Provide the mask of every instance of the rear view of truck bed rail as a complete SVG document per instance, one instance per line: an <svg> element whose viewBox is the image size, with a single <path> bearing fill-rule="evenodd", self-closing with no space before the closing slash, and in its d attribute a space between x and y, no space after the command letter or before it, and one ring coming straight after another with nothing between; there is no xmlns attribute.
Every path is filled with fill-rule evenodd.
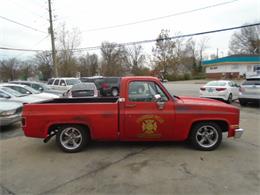
<svg viewBox="0 0 260 195"><path fill-rule="evenodd" d="M108 97L110 98L62 98L54 99L46 101L41 102L41 104L52 104L56 103L54 104L63 103L112 103L117 102L118 98Z"/></svg>

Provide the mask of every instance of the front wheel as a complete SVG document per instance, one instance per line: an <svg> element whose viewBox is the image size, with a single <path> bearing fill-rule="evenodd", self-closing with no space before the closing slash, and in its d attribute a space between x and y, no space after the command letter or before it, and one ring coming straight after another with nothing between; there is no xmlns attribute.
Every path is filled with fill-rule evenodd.
<svg viewBox="0 0 260 195"><path fill-rule="evenodd" d="M65 125L61 127L56 136L56 142L59 147L64 151L69 153L73 153L78 152L82 150L86 144L88 140L88 135L86 131L82 126L78 125Z"/></svg>
<svg viewBox="0 0 260 195"><path fill-rule="evenodd" d="M196 124L192 129L190 135L190 140L193 146L197 149L205 151L210 151L216 149L220 144L222 140L222 132L220 128L216 123L212 122L203 122Z"/></svg>

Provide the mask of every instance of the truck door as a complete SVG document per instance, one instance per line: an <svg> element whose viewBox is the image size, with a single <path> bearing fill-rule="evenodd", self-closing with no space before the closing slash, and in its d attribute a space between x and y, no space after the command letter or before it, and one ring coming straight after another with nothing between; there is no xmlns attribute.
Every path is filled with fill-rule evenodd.
<svg viewBox="0 0 260 195"><path fill-rule="evenodd" d="M124 122L123 126L124 126L123 130L121 133L121 140L137 140L144 141L149 140L153 141L158 140L171 140L173 134L175 119L174 102L167 95L158 84L152 81L131 81L128 85L127 91L128 95L125 100L123 112Z"/></svg>

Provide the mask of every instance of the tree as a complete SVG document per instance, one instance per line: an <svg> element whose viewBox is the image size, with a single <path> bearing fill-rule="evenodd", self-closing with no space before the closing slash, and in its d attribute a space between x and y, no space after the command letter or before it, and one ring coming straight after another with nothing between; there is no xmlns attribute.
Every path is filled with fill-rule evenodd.
<svg viewBox="0 0 260 195"><path fill-rule="evenodd" d="M79 71L81 74L81 76L93 76L97 74L98 72L98 56L95 54L91 54L87 53L86 55L79 58Z"/></svg>
<svg viewBox="0 0 260 195"><path fill-rule="evenodd" d="M25 61L21 62L21 65L19 67L19 79L26 80L30 78L30 77L34 77L35 75L36 70L35 72L36 67L35 67L33 62L30 60Z"/></svg>
<svg viewBox="0 0 260 195"><path fill-rule="evenodd" d="M141 70L145 68L143 66L146 58L143 52L143 49L141 45L135 45L133 46L128 48L127 51L127 57L128 63L131 69L132 74L138 76L140 76L144 74L145 73Z"/></svg>
<svg viewBox="0 0 260 195"><path fill-rule="evenodd" d="M34 61L37 66L37 68L40 80L46 81L50 78L52 77L52 73L53 69L52 64L52 60L51 53L49 51L46 51L39 53L35 55Z"/></svg>
<svg viewBox="0 0 260 195"><path fill-rule="evenodd" d="M238 31L233 34L230 41L229 48L229 53L234 55L235 54L260 54L260 27L259 25L257 26L242 28Z"/></svg>
<svg viewBox="0 0 260 195"><path fill-rule="evenodd" d="M202 72L202 64L204 53L204 52L208 47L208 42L209 38L207 37L203 37L199 40L198 47L198 65L197 70L198 72Z"/></svg>
<svg viewBox="0 0 260 195"><path fill-rule="evenodd" d="M173 70L173 74L176 74L177 72L177 68L175 60L175 54L176 42L170 39L169 40L169 35L167 30L162 30L157 39L156 42L155 48L152 49L153 55L154 56L155 68L157 71L161 72L163 77L166 77L168 72L171 70L169 69Z"/></svg>
<svg viewBox="0 0 260 195"><path fill-rule="evenodd" d="M80 34L79 30L74 28L72 31L67 30L65 26L65 24L63 24L58 34L58 42L57 47L58 49L57 56L58 72L59 76L75 76L77 71L77 60L74 54L74 49L78 48L80 45Z"/></svg>
<svg viewBox="0 0 260 195"><path fill-rule="evenodd" d="M4 60L0 61L0 77L2 81L14 80L18 78L19 68L19 61L15 58L10 58L12 59Z"/></svg>
<svg viewBox="0 0 260 195"><path fill-rule="evenodd" d="M115 43L103 42L101 46L101 57L102 55L101 64L102 74L106 76L122 76L128 72L127 53L126 49L122 46Z"/></svg>

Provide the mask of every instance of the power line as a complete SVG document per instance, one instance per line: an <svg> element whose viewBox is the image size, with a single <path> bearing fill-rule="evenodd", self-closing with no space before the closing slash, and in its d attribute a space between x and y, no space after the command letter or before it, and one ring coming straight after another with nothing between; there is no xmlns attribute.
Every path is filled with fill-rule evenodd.
<svg viewBox="0 0 260 195"><path fill-rule="evenodd" d="M216 33L233 30L250 27L256 26L260 25L260 23L253 23L255 24L251 24L233 27L214 30L201 32L188 34L175 36L170 37L166 38L156 39L145 40L132 42L120 43L116 45L118 46L125 46L141 44L149 43L159 41L176 39L181 38L191 37L196 36L208 34ZM36 52L47 51L45 50L39 50L27 49L23 49L4 47L0 47L0 50L6 50L21 51ZM89 47L81 48L71 49L71 51L85 51L96 50L101 48L101 46L92 46L94 47ZM61 51L63 50L59 50L57 51ZM51 50L46 50L49 51Z"/></svg>
<svg viewBox="0 0 260 195"><path fill-rule="evenodd" d="M238 1L240 0L231 0L233 1L229 1L221 3L211 5L195 9L184 11L167 15L158 17L150 18L151 19L140 20L138 21L121 24L109 26L104 27L94 28L83 31L81 32L88 32L104 30L116 28L133 25L154 21L176 16L183 15L191 13L196 12L203 10L212 8L228 4Z"/></svg>
<svg viewBox="0 0 260 195"><path fill-rule="evenodd" d="M45 22L49 20L43 16L40 15L34 11L32 11L32 10L27 8L23 5L22 5L19 3L13 0L11 0L12 4L18 6L16 7L20 7L22 10L31 14L38 17L39 18L45 21Z"/></svg>
<svg viewBox="0 0 260 195"><path fill-rule="evenodd" d="M253 23L255 24L251 24L234 27L226 28L215 30L207 31L196 33L189 34L183 35L174 36L166 38L156 39L145 40L132 42L128 42L119 44L116 44L119 46L123 46L134 45L147 43L159 41L175 39L182 38L197 36L206 34L210 34L215 33L227 31L239 29L243 28L256 26L260 25L260 23ZM102 47L100 46L93 46L95 47L91 47L81 48L73 49L73 51L77 51L92 50L100 49Z"/></svg>
<svg viewBox="0 0 260 195"><path fill-rule="evenodd" d="M5 20L16 24L24 27L32 30L46 34L46 32L42 31L27 25L21 23L10 19L3 16L0 16L0 18L4 19Z"/></svg>

